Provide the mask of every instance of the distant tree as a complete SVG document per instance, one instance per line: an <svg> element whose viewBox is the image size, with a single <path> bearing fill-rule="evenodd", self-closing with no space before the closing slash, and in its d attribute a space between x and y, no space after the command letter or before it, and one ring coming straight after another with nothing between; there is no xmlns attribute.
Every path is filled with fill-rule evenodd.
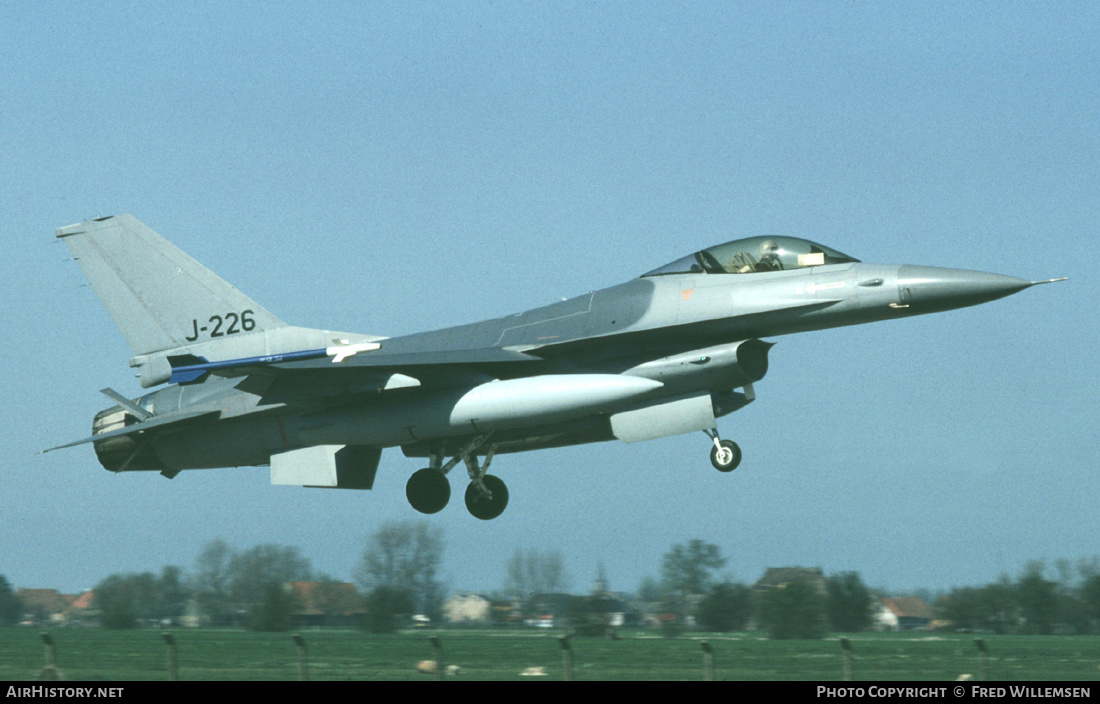
<svg viewBox="0 0 1100 704"><path fill-rule="evenodd" d="M367 611L365 625L368 630L374 633L391 633L397 629L402 616L408 616L414 612L414 602L411 592L399 586L387 584L380 584L369 593L366 599L366 607Z"/></svg>
<svg viewBox="0 0 1100 704"><path fill-rule="evenodd" d="M940 617L951 624L951 628L958 631L968 631L973 630L975 621L976 587L956 587L936 601L935 607Z"/></svg>
<svg viewBox="0 0 1100 704"><path fill-rule="evenodd" d="M689 543L676 545L663 557L661 570L663 587L670 592L684 597L703 594L710 585L712 572L725 565L726 559L721 556L718 546L694 538Z"/></svg>
<svg viewBox="0 0 1100 704"><path fill-rule="evenodd" d="M1100 556L1093 556L1089 558L1084 558L1079 560L1076 568L1079 576L1083 580L1087 580L1092 577L1100 575Z"/></svg>
<svg viewBox="0 0 1100 704"><path fill-rule="evenodd" d="M771 639L814 639L823 637L825 633L825 598L810 582L803 580L796 580L764 592L758 600L758 619L767 631Z"/></svg>
<svg viewBox="0 0 1100 704"><path fill-rule="evenodd" d="M544 551L537 549L517 549L507 563L505 591L515 597L526 600L536 594L560 592L568 589L569 581L564 568L564 559L561 551Z"/></svg>
<svg viewBox="0 0 1100 704"><path fill-rule="evenodd" d="M288 609L293 609L293 601L276 596L273 589L283 590L288 581L308 581L311 576L310 562L294 547L265 544L234 554L229 562L229 594L233 600L247 610L249 616L248 623L274 623L272 613L260 618L259 613L276 607ZM285 618L291 617L288 610Z"/></svg>
<svg viewBox="0 0 1100 704"><path fill-rule="evenodd" d="M1024 630L1029 633L1038 634L1051 634L1054 630L1059 609L1057 583L1043 578L1043 563L1030 563L1016 585L1016 596L1024 622Z"/></svg>
<svg viewBox="0 0 1100 704"><path fill-rule="evenodd" d="M874 620L872 610L874 599L870 591L862 581L857 572L846 572L827 578L827 610L829 621L833 629L842 632L857 632L869 628Z"/></svg>
<svg viewBox="0 0 1100 704"><path fill-rule="evenodd" d="M660 602L664 596L665 592L660 582L652 577L648 576L643 579L638 588L637 595L641 601L653 603Z"/></svg>
<svg viewBox="0 0 1100 704"><path fill-rule="evenodd" d="M988 584L978 589L977 595L980 605L980 629L1002 634L1006 634L1015 630L1019 620L1018 616L1019 612L1017 596L1006 576L997 582Z"/></svg>
<svg viewBox="0 0 1100 704"><path fill-rule="evenodd" d="M713 586L698 606L697 623L703 628L710 631L725 632L744 629L752 616L753 604L751 589L747 585L725 582Z"/></svg>
<svg viewBox="0 0 1100 704"><path fill-rule="evenodd" d="M1078 590L1059 590L1057 606L1056 622L1062 624L1072 633L1082 635L1092 633L1092 620L1088 614L1087 606L1082 597L1082 593Z"/></svg>
<svg viewBox="0 0 1100 704"><path fill-rule="evenodd" d="M1055 621L1063 629L1076 634L1088 634L1092 632L1092 620L1085 597L1084 582L1097 566L1093 557L1094 562L1080 560L1075 570L1070 559L1060 559L1055 562L1055 569L1058 577L1056 586L1057 598ZM1076 575L1081 578L1078 585Z"/></svg>
<svg viewBox="0 0 1100 704"><path fill-rule="evenodd" d="M1082 634L1100 631L1100 557L1078 561L1076 567L1068 560L1055 560L1053 571L1059 579L1053 580L1047 578L1048 567L1041 561L1028 562L1021 576L1014 581L1003 575L997 582L980 587L956 588L938 601L940 616L951 621L957 630L1003 633L1047 634L1067 631Z"/></svg>
<svg viewBox="0 0 1100 704"><path fill-rule="evenodd" d="M939 609L943 617L951 622L956 630L967 631L990 631L996 633L1007 633L1014 630L1017 619L1018 608L1016 596L1016 591L1006 577L998 582L979 587L970 587L956 588L942 598L939 603Z"/></svg>
<svg viewBox="0 0 1100 704"><path fill-rule="evenodd" d="M155 609L157 617L161 619L176 620L184 614L188 597L187 589L184 583L182 570L177 566L165 566L162 571L157 581L156 588L157 601Z"/></svg>
<svg viewBox="0 0 1100 704"><path fill-rule="evenodd" d="M4 575L0 575L0 625L5 626L14 624L18 622L22 616L23 608L21 600L15 594L10 583Z"/></svg>
<svg viewBox="0 0 1100 704"><path fill-rule="evenodd" d="M1100 624L1100 574L1094 574L1085 578L1078 591L1079 597L1082 603L1082 607L1090 625L1090 631L1096 632Z"/></svg>
<svg viewBox="0 0 1100 704"><path fill-rule="evenodd" d="M224 623L232 611L229 590L231 576L230 565L234 552L225 541L218 539L206 544L196 560L195 568L190 577L188 587L195 597L202 612L216 624Z"/></svg>
<svg viewBox="0 0 1100 704"><path fill-rule="evenodd" d="M310 579L311 571L309 560L301 555L296 547L262 544L233 555L229 563L229 592L234 599L242 603L254 604L262 600L272 584L282 585L290 581L305 581Z"/></svg>
<svg viewBox="0 0 1100 704"><path fill-rule="evenodd" d="M442 531L428 522L401 521L384 524L369 540L356 571L356 579L365 592L372 595L378 587L387 586L408 594L417 613L423 613L436 620L442 613L443 587L437 576L442 561L443 547Z"/></svg>
<svg viewBox="0 0 1100 704"><path fill-rule="evenodd" d="M283 584L269 583L266 589L262 600L249 614L247 625L250 630L265 632L274 632L285 631L290 628L294 612L302 606L294 593Z"/></svg>
<svg viewBox="0 0 1100 704"><path fill-rule="evenodd" d="M93 607L99 611L102 625L109 629L135 629L141 621L155 618L158 600L156 576L149 572L127 574L112 574L95 586L94 593Z"/></svg>

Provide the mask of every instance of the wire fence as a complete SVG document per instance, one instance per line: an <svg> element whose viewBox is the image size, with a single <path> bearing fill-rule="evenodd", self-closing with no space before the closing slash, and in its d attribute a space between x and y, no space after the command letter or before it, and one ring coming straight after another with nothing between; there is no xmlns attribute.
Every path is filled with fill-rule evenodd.
<svg viewBox="0 0 1100 704"><path fill-rule="evenodd" d="M515 635L505 647L506 633L452 634L445 648L448 635L415 633L361 641L363 666L357 669L345 665L357 657L345 643L331 644L331 636L318 631L309 636L325 645L320 659L323 679L333 679L340 666L333 657L338 650L346 662L340 678L385 679L419 677L429 679L500 679L504 669L520 677L537 677L573 681L581 670L583 679L676 679L713 681L717 679L814 679L853 682L862 674L868 679L881 679L885 672L899 679L921 679L920 658L929 664L944 657L943 652L903 652L900 643L945 639L869 640L859 643L848 637L780 644L760 638L679 638L672 649L667 639L635 637L629 646L608 645L603 639L579 638L569 633L524 638ZM190 679L290 679L291 671L299 682L311 680L310 644L302 633L289 634L290 650L285 634L259 642L239 640L236 649L250 653L243 660L265 660L265 668L249 668L217 654L210 644L219 637L216 628L205 632L160 632L160 665L153 664L151 652L157 649L148 631L127 641L124 634L91 646L75 643L68 656L81 680L89 675L79 662L116 644L119 659L133 659L135 679L181 680L180 641L189 649ZM950 679L984 682L990 678L990 647L985 638L950 640L956 667L941 663L929 666L928 679L945 679L944 673L953 670L959 673ZM57 643L50 632L40 632L45 660L35 679L61 682L71 678L59 663ZM1094 651L1092 655L1073 650L1080 663L1076 678L1087 672L1100 640L1088 638L1081 643ZM1035 648L1022 659L1019 642L1006 660L1030 660L1035 667L1043 651ZM556 642L558 662L548 663L546 642ZM770 671L749 662L752 656L772 662ZM1038 669L1037 674L1059 677L1061 672ZM542 664L518 667L524 661L541 660ZM418 651L431 657L413 660ZM1068 659L1053 653L1046 653L1051 659ZM488 666L491 661L501 662L501 669ZM906 661L907 670L898 669L897 663Z"/></svg>

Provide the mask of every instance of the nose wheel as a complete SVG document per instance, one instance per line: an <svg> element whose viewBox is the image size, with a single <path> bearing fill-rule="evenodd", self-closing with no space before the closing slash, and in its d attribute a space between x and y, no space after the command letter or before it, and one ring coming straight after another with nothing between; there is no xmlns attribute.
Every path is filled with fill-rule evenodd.
<svg viewBox="0 0 1100 704"><path fill-rule="evenodd" d="M710 459L713 466L721 472L731 472L739 466L742 456L739 446L733 441L720 439L716 429L711 431L703 431L714 442L710 452Z"/></svg>

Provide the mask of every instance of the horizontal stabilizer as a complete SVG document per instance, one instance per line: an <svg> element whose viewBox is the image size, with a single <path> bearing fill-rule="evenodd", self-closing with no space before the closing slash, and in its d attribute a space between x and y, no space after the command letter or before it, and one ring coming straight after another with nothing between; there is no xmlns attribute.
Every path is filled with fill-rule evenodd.
<svg viewBox="0 0 1100 704"><path fill-rule="evenodd" d="M122 436L131 435L155 428L159 428L179 423L192 422L202 419L213 419L221 416L221 410L199 410L195 411L175 413L154 416L142 422L130 425L118 430L96 434L86 438L44 450L44 452L76 446Z"/></svg>
<svg viewBox="0 0 1100 704"><path fill-rule="evenodd" d="M140 421L144 421L150 419L153 414L116 391L110 388L105 388L100 391L109 398L116 401Z"/></svg>

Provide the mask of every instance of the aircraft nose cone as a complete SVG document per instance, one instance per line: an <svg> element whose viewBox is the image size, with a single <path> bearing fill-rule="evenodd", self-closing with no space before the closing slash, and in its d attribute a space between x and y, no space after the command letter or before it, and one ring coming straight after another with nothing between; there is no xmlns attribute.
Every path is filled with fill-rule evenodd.
<svg viewBox="0 0 1100 704"><path fill-rule="evenodd" d="M1033 282L1020 278L984 272L944 268L906 265L899 268L898 277L899 299L901 304L910 306L914 312L928 312L958 308L980 304L1013 294L1031 286Z"/></svg>

